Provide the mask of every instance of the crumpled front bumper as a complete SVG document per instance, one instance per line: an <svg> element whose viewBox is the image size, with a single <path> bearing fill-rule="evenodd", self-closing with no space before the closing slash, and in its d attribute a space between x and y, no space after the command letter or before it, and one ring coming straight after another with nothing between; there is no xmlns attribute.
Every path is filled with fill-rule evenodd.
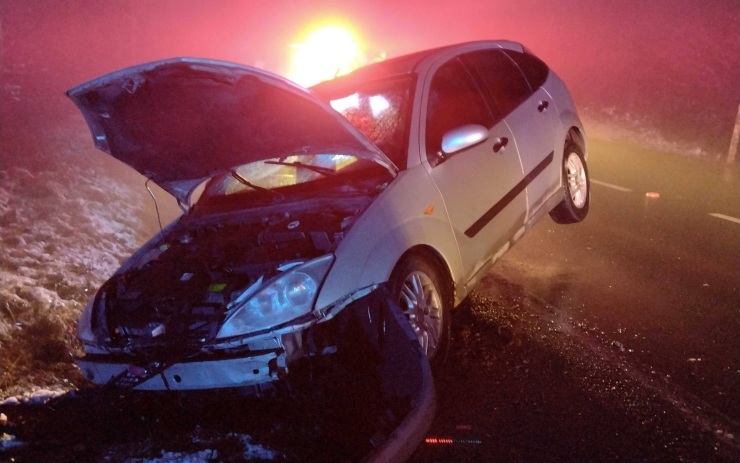
<svg viewBox="0 0 740 463"><path fill-rule="evenodd" d="M309 414L299 413L299 417L311 416L311 429L329 429L321 442L328 455L345 455L341 461L386 462L404 462L422 441L433 420L436 409L435 391L430 366L406 317L389 296L385 287L376 290L350 303L330 320L315 327L320 332L306 332L292 343L283 338L279 347L236 355L176 361L171 364L158 363L142 366L124 361L113 362L101 355L92 355L77 361L83 372L94 383L126 387L130 389L151 391L160 390L181 391L253 386L253 392L260 392L264 386L285 381L292 398L301 397L289 409L308 403ZM285 364L294 349L306 355ZM332 345L322 344L328 338Z"/></svg>
<svg viewBox="0 0 740 463"><path fill-rule="evenodd" d="M142 366L134 363L106 361L102 359L89 360L89 356L76 361L87 380L99 385L105 385L113 381L119 386L127 386L137 390L162 391L180 391L261 385L278 380L277 374L271 371L271 363L275 363L278 357L274 352L262 355L211 360L178 362L171 365L152 365Z"/></svg>

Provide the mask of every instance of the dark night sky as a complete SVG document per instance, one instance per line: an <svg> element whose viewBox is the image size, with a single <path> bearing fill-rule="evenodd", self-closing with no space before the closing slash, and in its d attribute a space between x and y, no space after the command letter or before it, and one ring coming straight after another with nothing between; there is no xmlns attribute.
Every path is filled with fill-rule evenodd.
<svg viewBox="0 0 740 463"><path fill-rule="evenodd" d="M556 2L541 0L369 1L365 2L288 0L267 1L117 0L101 2L93 0L1 0L0 9L2 24L2 91L0 147L3 162L44 148L24 140L30 127L43 128L71 117L83 132L86 128L63 92L88 79L129 65L174 56L199 56L262 66L279 74L287 74L291 47L312 24L334 19L353 26L370 53L384 52L391 56L450 43L489 38L505 38L521 41L548 62L569 84L578 104L593 110L614 106L619 110L658 118L658 126L685 134L710 134L708 143L716 142L716 149L726 145L740 100L740 2L736 0L627 0L607 2L584 0L563 0Z"/></svg>

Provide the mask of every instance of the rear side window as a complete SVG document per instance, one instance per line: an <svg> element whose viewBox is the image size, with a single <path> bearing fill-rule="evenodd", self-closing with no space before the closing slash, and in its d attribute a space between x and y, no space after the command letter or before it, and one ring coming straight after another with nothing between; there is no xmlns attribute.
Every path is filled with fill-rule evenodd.
<svg viewBox="0 0 740 463"><path fill-rule="evenodd" d="M481 92L464 65L457 59L453 59L439 68L434 77L431 84L427 109L425 139L427 154L431 161L441 149L441 141L444 134L450 130L469 124L475 124L482 125L488 128L492 127L492 119Z"/></svg>
<svg viewBox="0 0 740 463"><path fill-rule="evenodd" d="M533 90L536 90L542 86L548 78L549 72L549 68L542 60L531 54L526 52L521 52L505 49L504 53L508 55L519 67Z"/></svg>
<svg viewBox="0 0 740 463"><path fill-rule="evenodd" d="M533 93L523 74L512 60L499 49L493 50L483 50L468 53L462 56L466 63L472 68L483 84L487 91L487 95L494 114L494 121L498 122L515 109Z"/></svg>

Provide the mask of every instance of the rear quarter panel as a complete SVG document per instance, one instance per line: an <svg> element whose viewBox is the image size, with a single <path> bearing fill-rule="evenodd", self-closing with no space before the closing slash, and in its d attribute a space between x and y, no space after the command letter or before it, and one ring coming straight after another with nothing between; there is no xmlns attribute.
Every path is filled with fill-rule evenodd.
<svg viewBox="0 0 740 463"><path fill-rule="evenodd" d="M587 153L584 129L576 108L575 104L565 84L556 73L551 70L549 78L543 87L550 95L556 107L557 113L561 123L561 130L557 137L562 143L563 148L569 130L574 127L580 132L583 151L586 157ZM561 149L559 160L562 162L562 151Z"/></svg>

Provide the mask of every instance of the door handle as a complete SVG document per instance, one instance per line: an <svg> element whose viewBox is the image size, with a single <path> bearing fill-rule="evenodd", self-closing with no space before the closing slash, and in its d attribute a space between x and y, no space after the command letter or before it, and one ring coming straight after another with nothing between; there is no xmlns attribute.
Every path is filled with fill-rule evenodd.
<svg viewBox="0 0 740 463"><path fill-rule="evenodd" d="M540 101L537 108L540 113L544 112L549 106L549 101L543 100L544 101Z"/></svg>
<svg viewBox="0 0 740 463"><path fill-rule="evenodd" d="M493 150L496 154L497 153L501 151L507 146L508 142L509 141L507 137L501 137L496 140L496 141L493 146Z"/></svg>

